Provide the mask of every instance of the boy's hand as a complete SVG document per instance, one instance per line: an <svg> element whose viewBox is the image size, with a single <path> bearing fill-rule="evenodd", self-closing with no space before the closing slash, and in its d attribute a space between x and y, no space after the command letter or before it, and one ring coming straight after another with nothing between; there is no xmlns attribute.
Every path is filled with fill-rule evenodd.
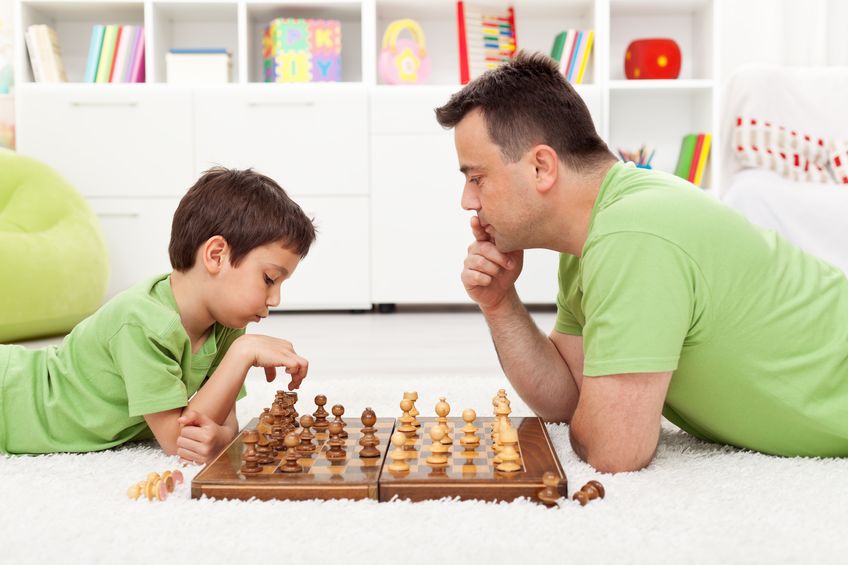
<svg viewBox="0 0 848 565"><path fill-rule="evenodd" d="M247 357L252 367L264 367L267 381L271 382L276 379L276 367L285 367L285 371L291 376L291 381L288 386L289 390L294 390L300 387L301 382L307 375L309 363L306 359L296 354L291 343L285 340L262 335L248 334L240 337L235 343Z"/></svg>
<svg viewBox="0 0 848 565"><path fill-rule="evenodd" d="M180 426L180 434L177 440L177 453L183 461L204 464L219 453L234 437L233 431L226 426L219 425L207 416L193 410L186 410L178 419Z"/></svg>

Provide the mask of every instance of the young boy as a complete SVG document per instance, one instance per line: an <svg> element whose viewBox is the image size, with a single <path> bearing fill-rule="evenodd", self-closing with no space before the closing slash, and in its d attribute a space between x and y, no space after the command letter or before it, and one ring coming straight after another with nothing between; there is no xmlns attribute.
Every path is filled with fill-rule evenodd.
<svg viewBox="0 0 848 565"><path fill-rule="evenodd" d="M291 377L290 389L298 388L308 369L308 361L296 354L290 342L271 337L245 334L245 326L267 316L270 308L279 305L281 284L290 277L316 238L312 222L273 180L256 172L217 168L206 172L183 198L174 214L169 252L173 272L143 282L118 295L73 329L60 345L34 350L12 345L0 346L0 453L84 452L106 449L131 441L154 437L166 453L203 464L229 442L238 431L234 401L243 394L243 382L250 367L264 367L268 382L274 380L277 367L283 367Z"/></svg>

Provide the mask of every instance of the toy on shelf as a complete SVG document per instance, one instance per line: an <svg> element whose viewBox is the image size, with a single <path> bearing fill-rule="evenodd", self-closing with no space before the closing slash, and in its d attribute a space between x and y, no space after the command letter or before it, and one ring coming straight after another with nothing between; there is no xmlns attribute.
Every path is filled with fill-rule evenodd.
<svg viewBox="0 0 848 565"><path fill-rule="evenodd" d="M619 148L618 153L621 158L624 162L632 162L639 168L652 169L651 163L655 153L655 149L648 151L647 145L642 145L638 151L626 151Z"/></svg>
<svg viewBox="0 0 848 565"><path fill-rule="evenodd" d="M417 84L426 82L429 77L431 69L431 63L426 48L426 40L422 29L418 23L410 19L402 19L391 22L384 33L379 60L379 74L383 83L392 84ZM407 31L411 34L411 38L399 38L402 31Z"/></svg>
<svg viewBox="0 0 848 565"><path fill-rule="evenodd" d="M636 39L629 44L625 53L625 76L629 79L675 79L679 76L681 65L681 55L680 48L674 40L666 38Z"/></svg>
<svg viewBox="0 0 848 565"><path fill-rule="evenodd" d="M276 18L265 28L263 40L263 73L265 82L289 83L294 82L341 82L341 22L337 20L328 20L293 18Z"/></svg>
<svg viewBox="0 0 848 565"><path fill-rule="evenodd" d="M457 17L459 41L460 69L460 82L466 85L470 80L512 58L517 50L517 43L514 8L510 5L502 13L489 6L476 7L459 0L457 4Z"/></svg>

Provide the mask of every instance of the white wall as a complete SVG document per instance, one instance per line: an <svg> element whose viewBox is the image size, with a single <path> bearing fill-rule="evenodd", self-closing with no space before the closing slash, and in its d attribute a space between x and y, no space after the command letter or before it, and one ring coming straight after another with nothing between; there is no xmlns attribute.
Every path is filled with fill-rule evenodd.
<svg viewBox="0 0 848 565"><path fill-rule="evenodd" d="M765 63L795 66L815 66L848 65L848 23L848 2L841 0L724 0L721 5L720 23L721 43L721 75L725 81L737 67L750 63Z"/></svg>

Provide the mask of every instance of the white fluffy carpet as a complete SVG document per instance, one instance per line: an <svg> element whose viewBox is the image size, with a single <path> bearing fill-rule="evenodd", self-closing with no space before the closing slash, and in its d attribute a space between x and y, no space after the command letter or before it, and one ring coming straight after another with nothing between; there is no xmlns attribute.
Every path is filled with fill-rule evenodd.
<svg viewBox="0 0 848 565"><path fill-rule="evenodd" d="M663 432L657 458L648 469L635 473L602 476L577 459L570 448L566 426L549 426L572 491L593 478L605 484L607 497L583 507L568 500L555 510L524 501L507 504L451 501L378 503L369 501L277 502L191 500L188 481L164 503L128 500L125 489L151 472L177 467L177 459L164 456L155 445L139 445L93 454L0 457L0 563L244 563L390 563L396 565L446 563L845 563L848 559L848 461L775 458L700 442L669 426ZM492 369L494 360L475 351L481 370L462 367L461 378L428 367L426 376L411 362L403 376L370 375L356 367L356 355L332 359L333 377L321 378L318 366L300 393L299 411L310 408L310 399L319 392L346 406L348 422L368 404L382 416L396 416L403 390L419 390L419 409L426 415L441 395L447 396L455 415L467 406L487 415L490 398L507 382ZM252 372L248 381L249 396L238 405L242 425L268 404L279 386ZM514 414L529 413L512 392ZM185 469L189 480L200 468ZM393 355L390 343L381 357ZM439 339L451 339L450 328Z"/></svg>

